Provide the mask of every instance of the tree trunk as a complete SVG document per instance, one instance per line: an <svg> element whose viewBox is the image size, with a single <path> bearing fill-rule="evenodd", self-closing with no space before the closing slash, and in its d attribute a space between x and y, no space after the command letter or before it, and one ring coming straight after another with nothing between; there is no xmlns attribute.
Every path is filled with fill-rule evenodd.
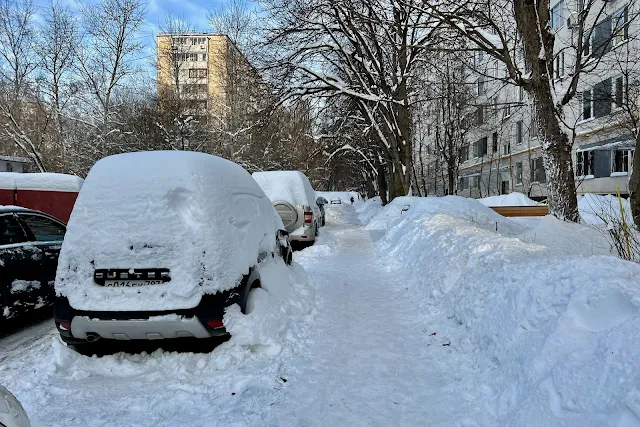
<svg viewBox="0 0 640 427"><path fill-rule="evenodd" d="M386 173L386 169L385 165L379 165L378 168L378 176L377 174L379 196L381 197L382 205L384 206L388 204L387 193Z"/></svg>
<svg viewBox="0 0 640 427"><path fill-rule="evenodd" d="M537 120L538 134L542 140L542 146L543 162L546 173L549 213L557 218L567 221L579 222L579 218L572 155L572 146L566 133L562 131L559 122L553 109L553 101L549 91L545 95L544 90L534 92L534 96L537 100Z"/></svg>
<svg viewBox="0 0 640 427"><path fill-rule="evenodd" d="M550 30L550 21L549 0L515 0L514 5L517 26L524 46L525 63L530 70L531 80L524 87L534 98L536 107L535 116L538 135L542 142L543 162L547 177L547 186L549 209L550 214L562 220L577 222L579 218L573 167L571 142L562 128L561 121L563 110L562 105L556 105L554 89L551 83L553 72L553 60L555 33Z"/></svg>
<svg viewBox="0 0 640 427"><path fill-rule="evenodd" d="M640 147L640 132L636 136L636 149L633 162L632 173L629 184L630 196L630 205L634 222L637 228L640 229L640 154L638 151L637 147Z"/></svg>

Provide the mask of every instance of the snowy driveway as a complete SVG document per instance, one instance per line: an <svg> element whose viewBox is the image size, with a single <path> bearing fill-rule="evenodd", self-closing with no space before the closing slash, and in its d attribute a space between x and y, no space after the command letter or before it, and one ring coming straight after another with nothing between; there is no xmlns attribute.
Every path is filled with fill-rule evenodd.
<svg viewBox="0 0 640 427"><path fill-rule="evenodd" d="M453 425L474 419L474 398L464 391L458 373L450 372L457 356L428 328L401 275L385 267L385 257L376 255L373 232L360 229L353 206L343 206L334 211L334 222L326 227L318 244L295 255L295 260L306 269L314 284L317 308L304 339L296 339L292 350L270 359L254 349L221 346L211 354L182 354L158 352L140 355L119 354L98 359L79 356L58 343L53 326L37 325L16 337L4 338L0 343L0 380L17 395L29 413L34 426L180 426L255 425L290 426ZM22 340L26 347L15 345Z"/></svg>

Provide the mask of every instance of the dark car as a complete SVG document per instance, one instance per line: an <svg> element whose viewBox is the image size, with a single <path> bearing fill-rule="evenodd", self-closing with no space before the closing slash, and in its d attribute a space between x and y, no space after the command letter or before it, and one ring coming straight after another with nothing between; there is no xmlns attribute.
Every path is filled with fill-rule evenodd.
<svg viewBox="0 0 640 427"><path fill-rule="evenodd" d="M0 320L12 318L53 303L55 277L59 254L66 230L65 224L51 216L41 212L12 206L0 207Z"/></svg>
<svg viewBox="0 0 640 427"><path fill-rule="evenodd" d="M321 215L321 226L325 226L326 224L326 219L325 208L324 206L328 204L328 201L323 197L318 197L316 201L317 204L320 209Z"/></svg>

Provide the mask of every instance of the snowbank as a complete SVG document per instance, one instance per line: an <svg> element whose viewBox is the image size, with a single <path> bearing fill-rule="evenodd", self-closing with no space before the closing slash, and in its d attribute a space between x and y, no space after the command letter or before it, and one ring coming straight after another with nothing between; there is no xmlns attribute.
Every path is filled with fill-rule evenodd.
<svg viewBox="0 0 640 427"><path fill-rule="evenodd" d="M377 196L356 205L356 210L358 217L361 222L366 223L373 217L378 214L382 207L381 197Z"/></svg>
<svg viewBox="0 0 640 427"><path fill-rule="evenodd" d="M277 258L261 265L263 294L250 315L242 315L237 306L230 307L223 321L234 336L209 354L180 353L158 350L152 353L132 354L120 353L99 358L82 356L64 346L52 329L49 340L30 341L30 347L17 349L25 353L9 363L0 358L0 379L22 402L34 426L93 427L108 425L119 426L165 426L261 425L262 402L273 400L274 393L296 374L287 362L305 350L310 327L314 323L315 297L314 288L302 267L296 264L290 267Z"/></svg>
<svg viewBox="0 0 640 427"><path fill-rule="evenodd" d="M85 310L169 310L196 307L203 294L232 289L257 261L259 253L275 251L276 230L281 224L273 212L274 208L250 174L234 163L211 155L192 152L159 151L122 154L102 159L91 169L76 202L69 221L59 260L55 286L57 294L68 297L73 308ZM169 268L171 280L161 285L124 288L97 286L93 280L94 269L114 269L149 268L152 260L154 268Z"/></svg>
<svg viewBox="0 0 640 427"><path fill-rule="evenodd" d="M484 205L489 207L510 206L534 206L538 204L537 202L529 198L525 195L521 193L517 192L513 192L506 195L494 196L478 199L477 200Z"/></svg>
<svg viewBox="0 0 640 427"><path fill-rule="evenodd" d="M580 215L585 223L593 225L605 225L605 220L610 218L620 222L621 218L620 201L616 196L608 195L597 195L588 193L578 198L578 206ZM633 224L633 217L631 213L630 202L626 199L622 199L622 203L625 215L625 220Z"/></svg>
<svg viewBox="0 0 640 427"><path fill-rule="evenodd" d="M76 176L56 173L28 173L0 172L0 189L21 190L45 190L52 191L79 192L84 180Z"/></svg>
<svg viewBox="0 0 640 427"><path fill-rule="evenodd" d="M499 224L498 233L486 224L490 216L484 207L475 207L461 198L427 198L413 204L403 219L397 220L398 205L385 207L371 222L391 224L377 248L393 268L406 272L407 289L425 312L425 324L438 340L450 348L448 357L466 361L457 371L469 391L477 394L496 425L638 425L640 412L640 365L636 361L640 346L640 265L605 256L580 257L574 253L584 242L579 238L567 241L558 249L546 234L555 234L564 229L564 240L585 233L598 233L591 228L550 219L543 221L536 242L511 234L516 230Z"/></svg>
<svg viewBox="0 0 640 427"><path fill-rule="evenodd" d="M281 201L286 201L295 205L307 205L312 206L316 201L316 194L311 185L307 177L300 171L269 171L265 172L255 172L252 176L272 202Z"/></svg>
<svg viewBox="0 0 640 427"><path fill-rule="evenodd" d="M480 227L490 230L498 229L505 233L517 234L523 231L523 227L498 214L491 209L481 204L475 199L466 198L457 196L435 197L421 197L403 196L396 198L371 218L364 228L370 230L386 230L392 228L398 224L420 219L425 215L444 213L455 216L476 224Z"/></svg>

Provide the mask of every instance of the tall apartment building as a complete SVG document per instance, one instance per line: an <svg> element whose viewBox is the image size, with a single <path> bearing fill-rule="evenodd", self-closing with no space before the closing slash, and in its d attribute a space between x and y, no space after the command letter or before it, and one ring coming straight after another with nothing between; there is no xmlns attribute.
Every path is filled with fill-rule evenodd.
<svg viewBox="0 0 640 427"><path fill-rule="evenodd" d="M259 108L254 104L259 97L258 91L263 89L263 84L256 71L227 35L196 33L191 34L161 34L157 36L158 93L160 97L172 96L182 101L186 106L187 112L204 119L214 117L219 119L236 117L248 112L252 108ZM238 102L241 98L245 102Z"/></svg>
<svg viewBox="0 0 640 427"><path fill-rule="evenodd" d="M574 132L573 157L578 193L614 194L618 185L623 195L629 193L628 183L635 147L635 138L628 126L628 116L623 108L629 100L637 99L640 88L640 19L632 20L639 12L636 2L625 0L606 0L595 5L592 10L599 10L603 4L605 13L597 17L589 17L588 27L593 29L584 54L589 56L594 69L582 75L578 85L577 94L564 110L568 135ZM500 78L506 77L504 66L486 54L475 53L473 69L481 72L471 72L464 78L474 97L467 115L469 127L464 136L456 188L458 194L469 197L481 197L518 191L526 194L535 199L543 199L547 197L546 176L542 161L541 143L537 138L532 119L532 101L521 88L505 84ZM566 87L575 59L576 19L584 5L584 0L552 0L552 26L556 34L554 72L555 87ZM430 123L417 128L426 147L417 160L432 170L443 167L436 162L443 162L428 146L434 144L432 126L444 126L444 123ZM430 194L445 194L449 189L437 173L424 181Z"/></svg>

